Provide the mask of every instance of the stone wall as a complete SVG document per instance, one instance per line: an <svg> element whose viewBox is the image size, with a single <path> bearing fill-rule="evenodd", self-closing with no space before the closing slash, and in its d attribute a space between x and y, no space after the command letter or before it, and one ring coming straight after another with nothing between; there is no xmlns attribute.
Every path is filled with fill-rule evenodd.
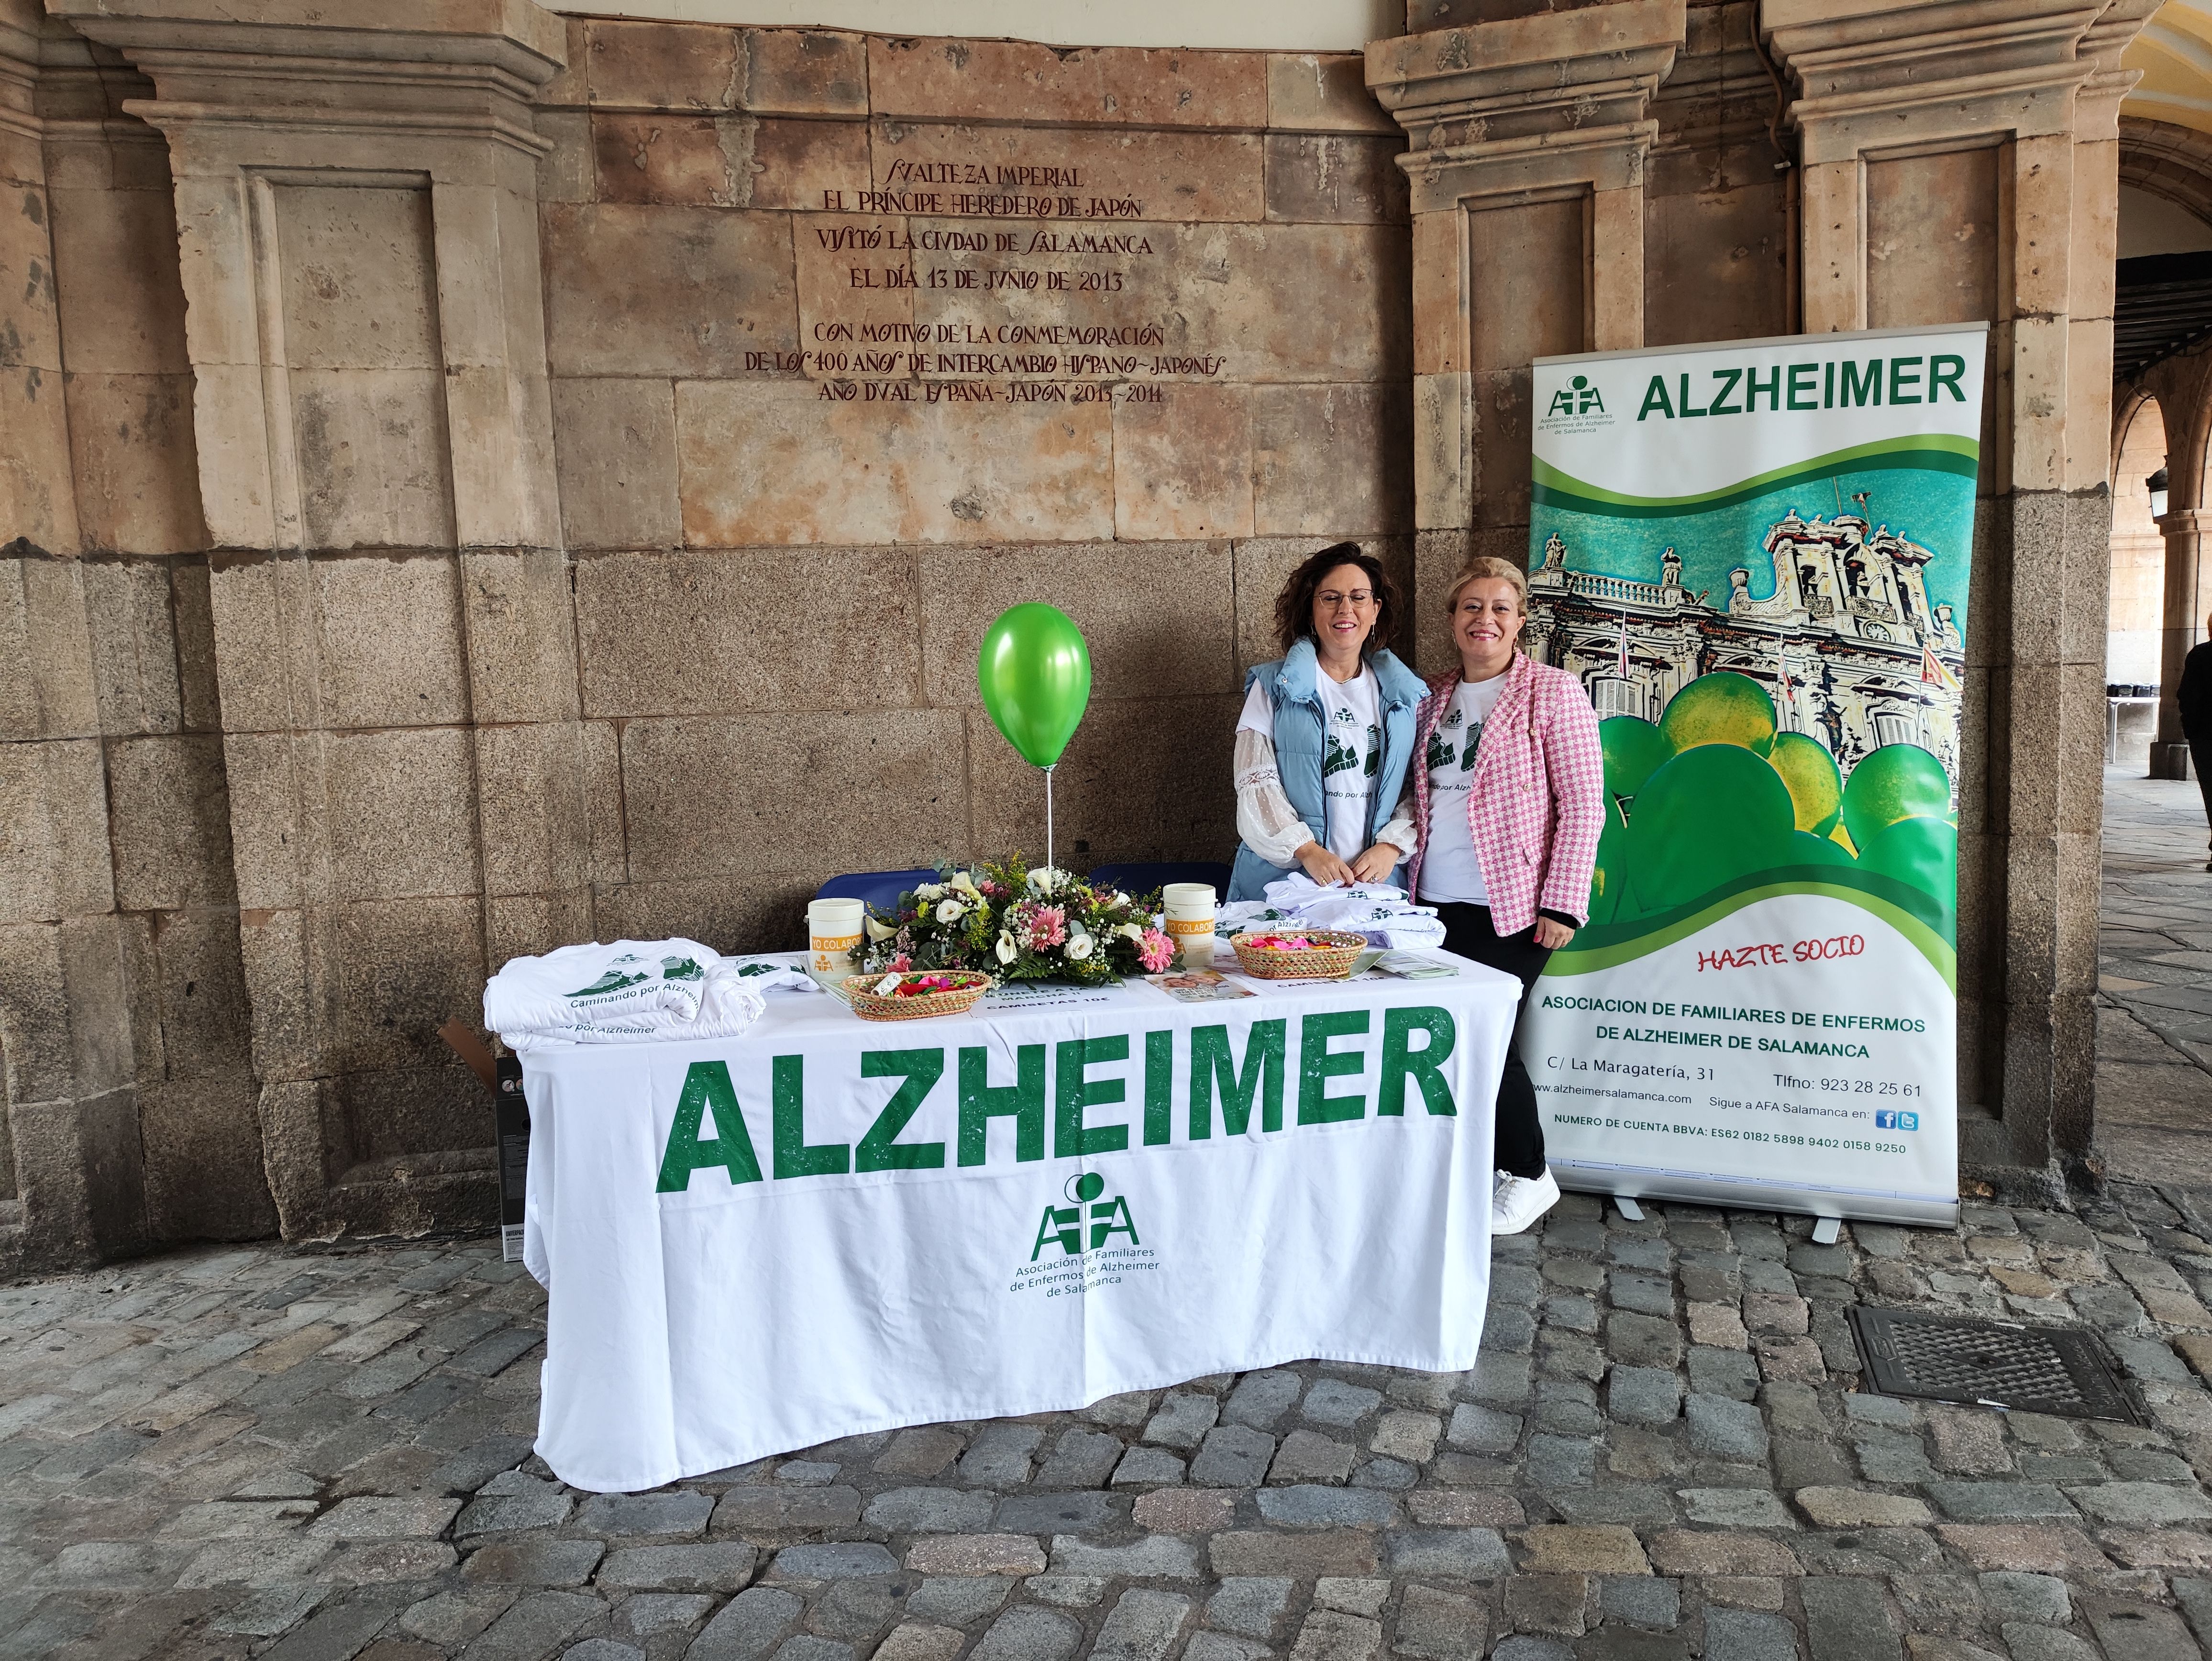
<svg viewBox="0 0 2212 1661"><path fill-rule="evenodd" d="M982 716L973 679L981 627L1017 599L1050 600L1083 627L1094 654L1093 705L1054 777L1064 861L1227 856L1234 846L1229 744L1245 666L1270 655L1268 611L1286 567L1327 540L1358 538L1410 570L1408 238L1401 137L1360 85L1357 58L1153 52L590 21L570 25L570 70L544 94L541 217L562 526L570 557L600 932L695 934L720 946L784 945L823 875L1018 849L1043 856L1041 782Z"/></svg>

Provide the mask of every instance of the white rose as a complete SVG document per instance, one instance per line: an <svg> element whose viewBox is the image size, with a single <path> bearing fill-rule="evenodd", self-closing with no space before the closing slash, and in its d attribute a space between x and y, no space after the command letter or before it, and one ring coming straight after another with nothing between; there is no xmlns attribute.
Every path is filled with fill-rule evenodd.
<svg viewBox="0 0 2212 1661"><path fill-rule="evenodd" d="M994 949L998 958L1002 964L1012 964L1018 954L1018 948L1010 933L1002 932L999 938Z"/></svg>
<svg viewBox="0 0 2212 1661"><path fill-rule="evenodd" d="M1069 940L1065 949L1066 955L1070 961L1083 962L1093 953L1095 942L1089 934L1077 934Z"/></svg>
<svg viewBox="0 0 2212 1661"><path fill-rule="evenodd" d="M872 915L866 917L865 923L866 934L871 940L879 942L891 938L896 932L895 928L878 921Z"/></svg>
<svg viewBox="0 0 2212 1661"><path fill-rule="evenodd" d="M947 898L939 904L936 910L937 922L948 925L957 922L965 913L966 908L957 900Z"/></svg>
<svg viewBox="0 0 2212 1661"><path fill-rule="evenodd" d="M923 884L915 891L917 898L927 901L936 901L943 897L945 891L944 885L938 884Z"/></svg>

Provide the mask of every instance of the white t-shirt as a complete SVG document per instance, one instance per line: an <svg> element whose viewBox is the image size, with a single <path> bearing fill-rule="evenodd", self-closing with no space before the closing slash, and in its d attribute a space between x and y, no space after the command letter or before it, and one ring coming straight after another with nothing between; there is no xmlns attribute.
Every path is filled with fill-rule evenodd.
<svg viewBox="0 0 2212 1661"><path fill-rule="evenodd" d="M1470 834L1468 805L1481 730L1507 684L1506 672L1481 682L1461 681L1447 709L1431 734L1422 764L1427 768L1430 794L1427 843L1421 869L1419 898L1424 902L1452 902L1487 904L1488 896L1480 860Z"/></svg>
<svg viewBox="0 0 2212 1661"><path fill-rule="evenodd" d="M1326 833L1324 846L1347 862L1365 850L1382 758L1382 732L1379 715L1379 684L1372 669L1364 666L1352 681L1338 684L1324 670L1316 669L1326 733L1323 782ZM1254 681L1239 721L1239 730L1250 729L1274 739L1274 709L1267 677Z"/></svg>

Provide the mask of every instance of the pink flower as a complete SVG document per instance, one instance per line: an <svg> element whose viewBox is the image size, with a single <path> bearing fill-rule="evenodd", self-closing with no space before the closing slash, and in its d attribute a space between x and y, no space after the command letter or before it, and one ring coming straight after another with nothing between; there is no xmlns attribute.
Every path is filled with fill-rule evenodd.
<svg viewBox="0 0 2212 1661"><path fill-rule="evenodd" d="M910 970L913 965L910 956L905 953L899 953L892 958L889 966L890 972L905 972Z"/></svg>
<svg viewBox="0 0 2212 1661"><path fill-rule="evenodd" d="M1175 947L1172 940L1164 933L1157 929L1146 928L1138 944L1140 964L1149 972L1158 972L1166 970L1173 960Z"/></svg>
<svg viewBox="0 0 2212 1661"><path fill-rule="evenodd" d="M1062 908L1040 905L1033 910L1030 920L1032 944L1039 947L1052 947L1062 945L1066 939L1066 914Z"/></svg>

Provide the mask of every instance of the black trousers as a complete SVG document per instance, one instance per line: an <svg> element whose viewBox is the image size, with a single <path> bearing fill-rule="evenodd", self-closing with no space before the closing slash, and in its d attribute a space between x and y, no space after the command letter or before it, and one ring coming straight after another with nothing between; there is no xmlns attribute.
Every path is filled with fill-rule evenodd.
<svg viewBox="0 0 2212 1661"><path fill-rule="evenodd" d="M2192 770L2199 785L2209 822L2212 822L2212 770L2208 770L2208 763L2212 763L2212 736L2201 735L2188 739Z"/></svg>
<svg viewBox="0 0 2212 1661"><path fill-rule="evenodd" d="M1490 909L1478 904L1433 902L1447 929L1444 949L1516 977L1522 987L1522 1016L1525 1019L1527 994L1547 964L1551 950L1536 943L1534 928L1502 938L1493 928ZM1514 1176L1534 1179L1547 1170L1544 1137L1532 1081L1519 1053L1520 1022L1518 1019L1499 1087L1495 1110L1494 1166Z"/></svg>

